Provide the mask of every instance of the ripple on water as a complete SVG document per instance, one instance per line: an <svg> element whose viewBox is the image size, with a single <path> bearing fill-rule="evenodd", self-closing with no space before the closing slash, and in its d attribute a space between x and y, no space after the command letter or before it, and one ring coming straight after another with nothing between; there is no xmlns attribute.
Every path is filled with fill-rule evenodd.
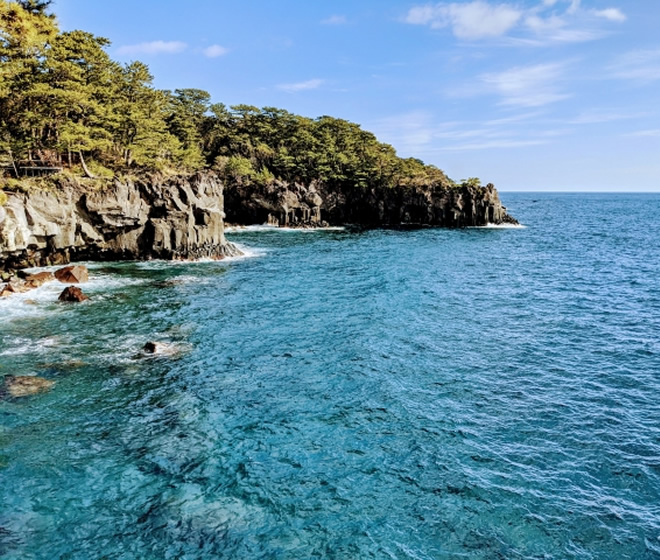
<svg viewBox="0 0 660 560"><path fill-rule="evenodd" d="M48 301L61 290L49 285L35 292L39 305L27 306L21 298L0 302L4 314L0 342L0 374L24 372L57 379L55 389L33 399L0 401L0 554L12 558L407 558L654 559L660 557L660 352L660 304L655 286L660 261L657 217L660 197L512 195L511 210L527 227L523 229L428 230L411 232L280 231L250 229L229 233L248 247L262 247L253 259L200 263L118 263L93 265L89 306L59 306ZM140 350L149 339L180 349L175 356L144 357Z"/></svg>

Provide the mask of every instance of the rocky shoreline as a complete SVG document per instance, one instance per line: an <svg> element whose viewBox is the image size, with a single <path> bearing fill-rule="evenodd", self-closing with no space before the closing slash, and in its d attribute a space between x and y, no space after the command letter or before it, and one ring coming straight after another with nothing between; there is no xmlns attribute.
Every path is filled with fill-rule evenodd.
<svg viewBox="0 0 660 560"><path fill-rule="evenodd" d="M84 260L102 261L164 259L171 260L221 259L230 256L240 256L242 252L224 238L223 186L213 173L199 173L188 177L183 176L160 180L156 178L138 181L114 181L96 190L85 189L72 182L63 182L53 191L37 190L26 193L8 193L6 205L0 207L0 274L5 282L22 268L58 265Z"/></svg>
<svg viewBox="0 0 660 560"><path fill-rule="evenodd" d="M0 209L0 280L6 282L24 268L61 265L76 261L102 261L159 259L174 260L220 259L241 255L240 249L225 239L225 212L233 225L265 224L278 227L309 228L344 226L350 228L394 228L443 227L452 228L519 223L508 215L494 186L448 186L380 187L362 188L354 186L334 187L318 183L307 185L275 181L268 185L230 185L225 187L213 172L205 172L192 175L163 178L155 176L139 180L107 181L95 189L85 188L63 177L55 189L7 193L7 201Z"/></svg>

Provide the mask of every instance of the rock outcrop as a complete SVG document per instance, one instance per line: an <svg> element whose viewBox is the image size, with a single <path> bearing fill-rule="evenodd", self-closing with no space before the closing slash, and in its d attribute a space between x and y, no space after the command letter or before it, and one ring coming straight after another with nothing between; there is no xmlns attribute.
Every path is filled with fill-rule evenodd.
<svg viewBox="0 0 660 560"><path fill-rule="evenodd" d="M70 286L65 288L58 298L58 301L68 303L74 303L81 302L91 299L86 295L85 295L81 289L75 286Z"/></svg>
<svg viewBox="0 0 660 560"><path fill-rule="evenodd" d="M116 180L96 190L87 189L64 181L53 191L32 191L28 193L8 193L8 200L0 209L0 270L7 272L27 267L64 264L74 260L112 260L221 258L240 254L236 247L226 241L224 232L223 188L216 176L210 173L200 173L193 176L122 182Z"/></svg>
<svg viewBox="0 0 660 560"><path fill-rule="evenodd" d="M60 283L70 283L74 284L87 282L89 279L88 269L84 266L78 265L73 266L69 266L56 270L54 276Z"/></svg>
<svg viewBox="0 0 660 560"><path fill-rule="evenodd" d="M332 225L358 225L368 227L399 227L428 226L451 227L483 226L488 224L519 223L508 215L499 198L497 191L492 184L482 187L469 186L459 187L379 187L363 188L351 186L331 188L322 184L303 185L277 182L267 186L228 186L225 190L227 220L233 224L266 224L298 227Z"/></svg>

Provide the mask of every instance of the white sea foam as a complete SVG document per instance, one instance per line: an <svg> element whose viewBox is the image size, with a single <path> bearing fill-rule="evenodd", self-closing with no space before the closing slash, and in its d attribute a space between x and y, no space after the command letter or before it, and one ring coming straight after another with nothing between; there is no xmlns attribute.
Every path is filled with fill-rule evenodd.
<svg viewBox="0 0 660 560"><path fill-rule="evenodd" d="M41 353L46 353L53 349L61 346L69 341L68 337L58 336L52 336L39 339L16 337L12 337L5 341L6 348L0 352L0 356L14 356L26 354Z"/></svg>
<svg viewBox="0 0 660 560"><path fill-rule="evenodd" d="M520 224L490 224L490 223L483 226L469 226L468 229L526 229L527 226Z"/></svg>
<svg viewBox="0 0 660 560"><path fill-rule="evenodd" d="M232 234L239 233L266 232L303 232L312 233L320 231L344 231L346 227L337 226L319 227L303 228L285 227L268 225L264 224L265 225L232 226L225 229L225 232Z"/></svg>

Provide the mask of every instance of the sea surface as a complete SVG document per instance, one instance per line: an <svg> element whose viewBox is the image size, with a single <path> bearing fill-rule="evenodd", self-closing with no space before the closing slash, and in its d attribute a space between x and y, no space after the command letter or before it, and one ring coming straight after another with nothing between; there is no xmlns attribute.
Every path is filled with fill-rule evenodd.
<svg viewBox="0 0 660 560"><path fill-rule="evenodd" d="M0 374L40 375L56 382L51 391L34 397L0 400L0 556L3 560L320 559L567 559L660 560L660 195L502 193L503 202L526 227L406 231L294 231L254 228L228 234L248 251L248 257L220 262L91 264L92 281L82 287L93 299L83 304L55 304L61 285L55 283L0 302ZM148 340L167 344L166 351L149 357L140 351Z"/></svg>

